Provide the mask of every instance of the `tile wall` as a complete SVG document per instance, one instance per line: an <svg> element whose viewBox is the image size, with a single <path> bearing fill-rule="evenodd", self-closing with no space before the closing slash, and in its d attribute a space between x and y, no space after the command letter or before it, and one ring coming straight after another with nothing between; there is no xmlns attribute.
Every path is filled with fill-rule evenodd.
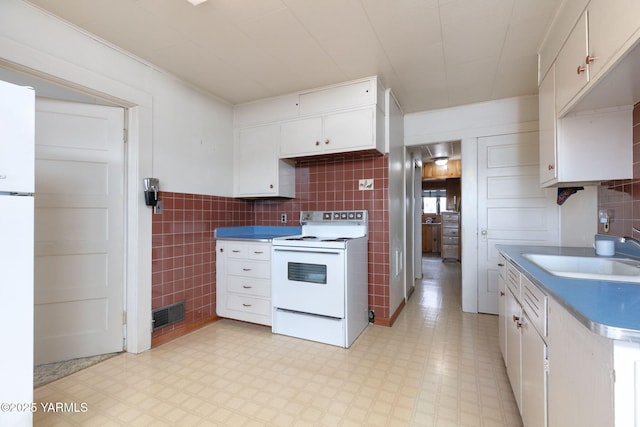
<svg viewBox="0 0 640 427"><path fill-rule="evenodd" d="M165 192L160 192L159 198L163 201L163 214L154 214L152 224L152 309L179 302L185 300L185 321L164 327L154 331L151 337L155 339L192 325L208 321L215 317L215 248L214 231L216 227L249 225L253 222L251 204L246 201L229 198Z"/></svg>
<svg viewBox="0 0 640 427"><path fill-rule="evenodd" d="M612 216L609 234L620 236L632 236L640 239L640 233L634 232L633 227L640 229L640 102L634 106L633 115L633 179L627 180L618 180L605 183L598 188L598 209L607 209ZM604 233L603 225L598 223L598 233Z"/></svg>
<svg viewBox="0 0 640 427"><path fill-rule="evenodd" d="M289 200L266 200L254 202L254 216L256 225L278 225L281 213L287 213L288 225L299 225L299 212L307 210L346 210L367 209L369 217L369 308L375 311L376 319L388 319L390 315L389 310L389 255L388 156L371 155L348 158L330 158L322 160L310 160L300 161L296 166L296 198ZM359 180L374 178L374 190L358 191Z"/></svg>
<svg viewBox="0 0 640 427"><path fill-rule="evenodd" d="M369 307L375 311L377 319L389 319L389 291L388 181L388 157L371 154L353 157L302 160L296 164L296 198L247 201L233 198L162 192L159 197L164 202L163 214L153 215L152 252L152 309L185 300L186 320L157 330L153 334L154 339L179 332L190 326L215 318L215 243L212 232L218 227L253 225L280 225L280 213L287 213L288 225L299 225L300 210L346 210L365 209L369 211ZM358 191L358 180L374 178L374 190Z"/></svg>

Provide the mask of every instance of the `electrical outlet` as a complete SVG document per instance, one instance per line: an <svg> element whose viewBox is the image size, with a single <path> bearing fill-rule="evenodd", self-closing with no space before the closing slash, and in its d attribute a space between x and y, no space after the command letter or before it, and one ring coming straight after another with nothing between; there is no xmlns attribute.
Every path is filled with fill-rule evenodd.
<svg viewBox="0 0 640 427"><path fill-rule="evenodd" d="M287 214L282 212L280 220L282 224L287 223Z"/></svg>
<svg viewBox="0 0 640 427"><path fill-rule="evenodd" d="M374 188L374 180L372 179L360 179L358 189L361 190L373 190Z"/></svg>

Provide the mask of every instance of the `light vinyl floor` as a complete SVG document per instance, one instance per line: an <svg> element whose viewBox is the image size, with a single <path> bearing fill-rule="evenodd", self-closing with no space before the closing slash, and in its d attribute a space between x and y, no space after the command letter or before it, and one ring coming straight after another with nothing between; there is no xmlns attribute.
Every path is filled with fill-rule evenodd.
<svg viewBox="0 0 640 427"><path fill-rule="evenodd" d="M497 316L463 313L461 309L460 264L433 258L423 258L424 277L392 328L370 325L349 349L272 334L269 328L230 320L221 320L180 338L138 355L125 353L36 389L35 398L37 403L66 402L68 410L59 412L38 411L34 415L35 426L389 426L492 426L518 427L522 424L499 351Z"/></svg>

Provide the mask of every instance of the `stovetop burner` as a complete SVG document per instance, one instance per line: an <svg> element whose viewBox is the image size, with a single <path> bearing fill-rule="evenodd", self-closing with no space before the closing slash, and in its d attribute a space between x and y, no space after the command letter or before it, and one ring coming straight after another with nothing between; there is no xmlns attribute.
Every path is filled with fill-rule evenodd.
<svg viewBox="0 0 640 427"><path fill-rule="evenodd" d="M317 237L315 236L298 236L294 237L288 237L284 239L287 240L291 240L289 241L296 240L294 241L312 240L317 239Z"/></svg>
<svg viewBox="0 0 640 427"><path fill-rule="evenodd" d="M350 240L353 238L345 237L338 237L340 238L323 239L320 241L327 242L341 242Z"/></svg>

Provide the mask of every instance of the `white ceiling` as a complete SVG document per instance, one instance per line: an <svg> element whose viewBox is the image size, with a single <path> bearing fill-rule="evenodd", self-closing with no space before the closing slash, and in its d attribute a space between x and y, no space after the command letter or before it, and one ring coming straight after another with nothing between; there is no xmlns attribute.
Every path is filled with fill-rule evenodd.
<svg viewBox="0 0 640 427"><path fill-rule="evenodd" d="M211 0L194 7L185 0L29 0L34 4L232 104L284 94L377 74L386 87L392 88L405 113L428 110L509 97L537 93L537 49L548 25L562 0Z"/></svg>

